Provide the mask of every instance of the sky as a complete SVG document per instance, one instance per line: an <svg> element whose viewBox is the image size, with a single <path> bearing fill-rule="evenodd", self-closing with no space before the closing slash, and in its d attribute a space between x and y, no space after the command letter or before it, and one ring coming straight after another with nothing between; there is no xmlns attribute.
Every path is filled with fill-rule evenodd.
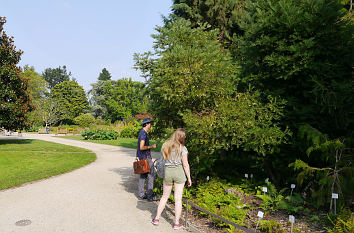
<svg viewBox="0 0 354 233"><path fill-rule="evenodd" d="M14 37L14 44L24 52L21 58L20 66L28 65L34 67L36 72L41 73L47 68L55 68L65 65L72 75L86 91L92 89L90 84L96 82L101 71L105 67L111 74L113 80L130 77L136 81L145 81L133 67L134 63L133 53L141 53L152 50L153 40L150 35L155 33L154 27L162 25L162 15L167 16L170 12L172 0L133 0L129 1L113 0L102 0L98 1L88 0L1 0L0 7L0 16L5 16L7 21L3 28L6 34Z"/></svg>

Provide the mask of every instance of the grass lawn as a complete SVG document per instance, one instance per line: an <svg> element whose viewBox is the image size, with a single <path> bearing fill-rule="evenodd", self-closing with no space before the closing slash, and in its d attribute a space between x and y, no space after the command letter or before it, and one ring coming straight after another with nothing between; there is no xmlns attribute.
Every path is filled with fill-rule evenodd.
<svg viewBox="0 0 354 233"><path fill-rule="evenodd" d="M58 136L60 137L69 139L78 140L89 142L104 144L118 146L120 146L135 149L137 148L137 139L127 138L119 138L116 140L86 140L80 135L76 135L74 136ZM159 142L152 140L151 139L149 144L151 145L156 143L157 144L157 148L150 150L158 152L161 151L161 147L163 143L164 142Z"/></svg>
<svg viewBox="0 0 354 233"><path fill-rule="evenodd" d="M96 160L96 155L92 152L88 150L71 146L64 145L56 143L37 140L25 139L27 140L0 140L0 190L16 186L28 182L50 177L70 171L88 164Z"/></svg>

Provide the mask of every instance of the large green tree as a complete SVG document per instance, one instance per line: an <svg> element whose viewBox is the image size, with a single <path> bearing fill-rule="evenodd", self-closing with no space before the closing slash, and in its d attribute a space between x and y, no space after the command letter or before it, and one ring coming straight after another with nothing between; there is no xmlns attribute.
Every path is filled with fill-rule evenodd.
<svg viewBox="0 0 354 233"><path fill-rule="evenodd" d="M68 72L65 65L63 67L59 66L58 68L47 68L43 71L42 76L49 84L49 88L51 89L56 85L62 82L66 81L70 81L71 73L72 72Z"/></svg>
<svg viewBox="0 0 354 233"><path fill-rule="evenodd" d="M34 67L28 68L28 66L24 66L24 77L28 79L28 88L30 96L35 107L35 110L27 114L29 123L34 126L38 126L43 124L43 120L41 110L41 105L43 105L46 98L48 98L49 93L48 90L48 83L37 72L35 72Z"/></svg>
<svg viewBox="0 0 354 233"><path fill-rule="evenodd" d="M281 97L287 101L286 123L296 127L298 123L308 123L322 132L328 133L333 137L349 135L354 127L354 104L353 93L354 83L353 79L354 49L353 25L344 16L343 6L340 1L332 0L272 0L268 1L258 1L247 4L247 14L244 14L241 26L245 33L236 40L237 47L235 56L239 58L241 64L243 80L246 88L250 84L263 92L264 96L270 95Z"/></svg>
<svg viewBox="0 0 354 233"><path fill-rule="evenodd" d="M142 112L146 112L146 108L147 98L144 94L145 85L140 82L132 81L131 78L125 78L115 81L107 81L103 89L105 98L105 103L107 110L107 114L106 118L113 122L119 120L123 120L127 118L135 115Z"/></svg>
<svg viewBox="0 0 354 233"><path fill-rule="evenodd" d="M161 127L174 127L183 126L183 122L181 113L186 109L190 109L195 112L209 111L215 107L215 100L224 96L229 95L235 90L234 86L235 68L229 52L221 49L220 43L216 40L218 32L217 30L211 30L205 33L206 27L204 26L192 29L189 21L183 19L179 19L175 22L171 22L167 26L155 28L159 34L153 35L155 42L155 51L139 55L135 54L136 67L140 69L148 79L148 91L150 98L150 109L158 118Z"/></svg>
<svg viewBox="0 0 354 233"><path fill-rule="evenodd" d="M27 112L33 110L33 104L32 106L30 95L27 89L28 87L28 80L24 78L22 70L16 65L19 63L22 52L21 50L16 50L14 43L13 37L9 37L4 31L3 27L6 22L6 17L0 17L0 128L3 127L9 130L21 129L25 127L27 123L25 117Z"/></svg>
<svg viewBox="0 0 354 233"><path fill-rule="evenodd" d="M155 41L155 51L141 55L135 55L136 64L148 79L148 93L150 97L150 111L158 118L158 127L185 127L190 137L188 146L194 171L199 175L211 172L218 155L232 154L231 152L238 149L255 152L259 155L267 155L273 153L279 144L283 143L289 133L288 130L281 129L277 124L282 115L282 107L283 103L271 98L266 105L260 102L257 95L250 90L243 93L237 93L237 87L238 79L237 68L233 63L229 51L222 48L218 39L218 30L206 30L207 26L192 28L189 21L182 19L178 19L174 22L170 22L163 27L157 27L158 34L154 35Z"/></svg>
<svg viewBox="0 0 354 233"><path fill-rule="evenodd" d="M51 97L58 106L58 109L61 114L61 120L65 123L72 123L75 117L79 116L80 114L84 113L84 111L88 109L88 103L87 99L86 94L82 86L81 86L75 81L65 81L56 85L51 91Z"/></svg>

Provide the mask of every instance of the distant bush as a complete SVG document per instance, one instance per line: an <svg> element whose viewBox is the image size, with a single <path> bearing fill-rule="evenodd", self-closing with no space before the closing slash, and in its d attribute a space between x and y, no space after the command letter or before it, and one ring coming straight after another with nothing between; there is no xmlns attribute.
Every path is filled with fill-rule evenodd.
<svg viewBox="0 0 354 233"><path fill-rule="evenodd" d="M82 127L88 127L93 124L94 124L96 120L95 120L94 116L89 113L85 113L87 114L82 114L75 118L74 119L75 123L81 126Z"/></svg>
<svg viewBox="0 0 354 233"><path fill-rule="evenodd" d="M114 140L118 138L119 134L115 131L107 131L99 130L93 131L95 130L90 130L82 133L81 136L83 136L85 140Z"/></svg>
<svg viewBox="0 0 354 233"><path fill-rule="evenodd" d="M120 137L127 138L137 138L139 133L139 128L135 127L137 126L131 125L129 125L123 129L120 133Z"/></svg>

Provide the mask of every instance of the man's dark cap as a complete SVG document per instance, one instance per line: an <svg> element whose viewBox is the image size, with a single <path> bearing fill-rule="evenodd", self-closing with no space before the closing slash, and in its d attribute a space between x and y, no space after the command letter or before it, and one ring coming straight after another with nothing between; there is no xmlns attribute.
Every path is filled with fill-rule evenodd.
<svg viewBox="0 0 354 233"><path fill-rule="evenodd" d="M153 123L153 120L149 119L151 118L146 118L142 121L142 125L149 123Z"/></svg>

